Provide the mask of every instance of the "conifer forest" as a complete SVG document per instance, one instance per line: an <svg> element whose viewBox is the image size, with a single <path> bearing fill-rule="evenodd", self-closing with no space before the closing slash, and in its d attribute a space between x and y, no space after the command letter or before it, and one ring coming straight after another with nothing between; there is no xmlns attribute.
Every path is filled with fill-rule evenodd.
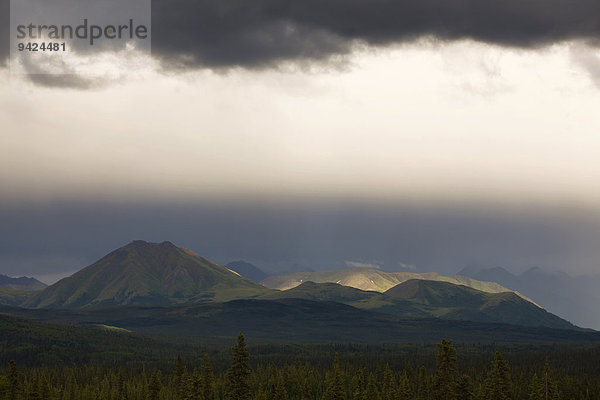
<svg viewBox="0 0 600 400"><path fill-rule="evenodd" d="M232 348L180 346L181 353L163 359L139 360L106 357L93 363L56 363L44 366L28 366L11 359L3 368L0 384L3 399L10 400L334 400L490 400L600 399L600 348L596 345L456 345L450 340L443 340L435 345L374 346L366 345L276 345L248 346L243 334L239 334Z"/></svg>

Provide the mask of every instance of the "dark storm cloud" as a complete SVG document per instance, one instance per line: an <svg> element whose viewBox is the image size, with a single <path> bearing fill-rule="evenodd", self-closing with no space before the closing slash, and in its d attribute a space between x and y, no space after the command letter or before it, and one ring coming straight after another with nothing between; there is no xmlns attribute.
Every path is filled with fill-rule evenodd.
<svg viewBox="0 0 600 400"><path fill-rule="evenodd" d="M245 67L250 68L273 67L284 61L309 62L317 60L328 61L331 57L349 53L356 43L377 46L410 41L423 36L429 36L444 40L468 38L484 42L516 47L534 47L572 39L581 39L597 43L600 38L600 2L594 0L298 0L154 0L152 4L153 25L152 36L154 54L169 68L209 67L214 68ZM8 57L8 0L0 0L3 32L0 45L0 61Z"/></svg>
<svg viewBox="0 0 600 400"><path fill-rule="evenodd" d="M356 43L378 46L408 41L424 36L430 36L445 40L468 38L484 42L516 47L535 47L571 39L597 40L600 36L600 3L596 0L372 0L308 0L296 1L274 0L195 0L154 0L153 5L153 52L169 66L244 67L262 67L275 65L283 61L328 60L331 56L347 54Z"/></svg>

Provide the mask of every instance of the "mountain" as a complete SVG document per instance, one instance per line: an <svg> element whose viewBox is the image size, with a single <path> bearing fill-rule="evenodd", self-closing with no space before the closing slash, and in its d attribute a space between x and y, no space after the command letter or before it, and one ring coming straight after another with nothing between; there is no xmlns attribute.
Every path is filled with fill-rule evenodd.
<svg viewBox="0 0 600 400"><path fill-rule="evenodd" d="M189 250L177 247L170 242L150 243L143 241L135 241L112 252L93 264L64 279L48 287L25 302L22 306L36 308L74 308L134 304L157 305L167 305L191 302L231 300L237 298L250 298L270 291L256 283L244 278L224 267L214 264Z"/></svg>
<svg viewBox="0 0 600 400"><path fill-rule="evenodd" d="M600 314L597 307L600 302L600 292L598 288L600 284L600 275L592 276L571 276L565 273L552 273L536 267L529 269L521 274L514 274L501 267L483 269L467 268L458 273L477 279L493 281L524 294L539 304L543 304L548 311L567 318L578 325L600 329Z"/></svg>
<svg viewBox="0 0 600 400"><path fill-rule="evenodd" d="M348 286L344 286L334 283L317 283L309 281L287 290L270 293L259 297L261 299L298 299L329 302L337 302L352 306L360 309L395 315L404 317L427 318L433 317L430 313L421 310L408 301L402 301L394 299L382 293L374 291L365 291Z"/></svg>
<svg viewBox="0 0 600 400"><path fill-rule="evenodd" d="M22 304L35 295L37 291L41 291L48 286L34 278L26 277L13 278L0 274L0 304L17 306Z"/></svg>
<svg viewBox="0 0 600 400"><path fill-rule="evenodd" d="M253 264L243 261L233 261L235 262L227 263L226 267L236 272L242 276L253 281L258 283L262 281L268 277L268 275Z"/></svg>
<svg viewBox="0 0 600 400"><path fill-rule="evenodd" d="M26 290L21 290L5 288L0 288L0 305L18 306L22 304L34 296L38 292Z"/></svg>
<svg viewBox="0 0 600 400"><path fill-rule="evenodd" d="M365 268L355 268L351 269L293 273L284 275L269 277L262 281L263 285L269 288L281 290L285 290L298 286L303 282L310 281L320 283L330 282L363 290L383 292L407 280L416 279L447 282L466 286L489 293L497 293L511 291L497 283L481 281L466 277L457 275L453 276L444 276L434 272L428 273L394 272L385 272L377 269ZM520 293L516 293L523 297Z"/></svg>
<svg viewBox="0 0 600 400"><path fill-rule="evenodd" d="M254 343L433 343L445 338L451 338L458 342L481 343L521 343L600 342L600 333L595 332L539 327L528 327L504 324L431 318L406 318L363 310L341 303L290 298L275 300L247 299L225 302L199 303L171 306L124 306L104 308L64 309L24 309L0 307L0 312L21 318L47 323L85 327L103 325L121 328L135 333L152 336L179 343L197 343L216 338L233 337L241 331Z"/></svg>
<svg viewBox="0 0 600 400"><path fill-rule="evenodd" d="M0 288L14 289L17 290L31 291L42 290L48 286L34 278L28 277L21 277L15 278L9 277L5 275L0 274Z"/></svg>
<svg viewBox="0 0 600 400"><path fill-rule="evenodd" d="M409 280L398 285L383 293L367 291L332 283L323 283L305 282L294 288L261 296L260 299L285 299L294 298L317 301L334 301L365 310L411 318L440 318L456 320L466 320L509 324L527 326L542 326L563 329L581 329L511 292L495 293L488 293L460 285L444 282L421 280Z"/></svg>
<svg viewBox="0 0 600 400"><path fill-rule="evenodd" d="M260 297L266 299L297 298L318 301L330 301L343 303L378 300L386 301L388 297L381 293L373 291L366 291L334 283L316 283L311 281L307 281L293 288L284 291L274 292Z"/></svg>
<svg viewBox="0 0 600 400"><path fill-rule="evenodd" d="M419 306L422 311L428 312L433 316L448 319L458 319L490 322L529 326L543 326L564 329L579 329L571 323L518 296L515 292L488 293L461 285L456 285L445 282L421 280L409 280L390 289L384 293L392 298L407 301Z"/></svg>

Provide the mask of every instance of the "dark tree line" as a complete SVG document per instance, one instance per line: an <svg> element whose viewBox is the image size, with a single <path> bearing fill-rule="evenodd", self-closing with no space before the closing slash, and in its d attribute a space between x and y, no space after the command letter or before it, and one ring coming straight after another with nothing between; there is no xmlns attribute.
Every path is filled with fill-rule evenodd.
<svg viewBox="0 0 600 400"><path fill-rule="evenodd" d="M425 366L398 368L389 367L392 359L383 357L377 365L361 365L355 362L343 362L337 353L327 367L298 359L280 364L271 362L251 365L249 352L244 336L240 334L233 348L229 365L225 371L216 373L207 354L191 371L179 355L173 370L124 368L114 369L91 365L43 367L19 369L15 362L11 361L0 379L0 399L16 400L288 400L517 400L600 399L600 375L553 371L547 359L544 365L530 365L515 372L501 353L497 350L492 359L487 359L487 368L459 368L459 357L452 341L443 340L438 344L432 367ZM588 362L599 362L593 356Z"/></svg>

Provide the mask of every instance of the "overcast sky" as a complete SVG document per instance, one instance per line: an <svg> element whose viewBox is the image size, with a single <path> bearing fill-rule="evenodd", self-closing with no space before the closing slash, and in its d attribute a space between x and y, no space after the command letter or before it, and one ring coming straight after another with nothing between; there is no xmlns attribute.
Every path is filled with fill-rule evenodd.
<svg viewBox="0 0 600 400"><path fill-rule="evenodd" d="M220 263L244 258L272 272L294 269L315 269L368 264L385 268L454 273L466 265L503 266L516 271L535 266L579 274L596 272L600 267L600 122L600 3L594 0L550 1L411 0L216 1L153 2L153 58L118 60L120 68L105 68L100 76L11 76L6 66L0 69L0 273L46 277L77 270L130 240L174 241ZM6 43L0 54L6 59Z"/></svg>

